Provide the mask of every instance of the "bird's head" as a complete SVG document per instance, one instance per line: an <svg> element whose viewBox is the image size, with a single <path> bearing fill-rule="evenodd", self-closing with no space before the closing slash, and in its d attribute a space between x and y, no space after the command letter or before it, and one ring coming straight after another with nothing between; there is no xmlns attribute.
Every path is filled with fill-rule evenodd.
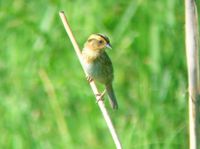
<svg viewBox="0 0 200 149"><path fill-rule="evenodd" d="M112 48L108 37L102 34L96 33L98 34L94 34L90 35L86 43L85 44L85 48L95 51L100 51L106 48L106 47L108 48Z"/></svg>

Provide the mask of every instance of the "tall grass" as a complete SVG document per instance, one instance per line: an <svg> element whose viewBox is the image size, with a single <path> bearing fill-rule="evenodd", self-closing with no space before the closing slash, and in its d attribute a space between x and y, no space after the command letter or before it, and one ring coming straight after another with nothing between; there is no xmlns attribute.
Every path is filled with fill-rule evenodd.
<svg viewBox="0 0 200 149"><path fill-rule="evenodd" d="M102 1L96 2L91 0L85 1L78 0L74 1L32 1L28 2L23 0L15 1L0 1L0 24L1 30L0 43L0 110L1 114L0 121L0 148L7 148L70 148L93 148L97 149L106 148L114 148L113 142L87 82L60 20L58 12L64 10L69 19L70 24L81 47L89 34L96 32L106 33L110 38L114 49L108 52L113 62L115 73L114 87L119 103L119 110L114 112L110 109L113 120L123 144L124 148L165 149L182 148L188 148L187 95L187 83L184 38L184 6L181 0L156 1L134 0ZM53 98L49 95L48 82L43 79L47 77L53 89ZM105 104L110 108L107 99ZM41 77L41 71L46 75Z"/></svg>

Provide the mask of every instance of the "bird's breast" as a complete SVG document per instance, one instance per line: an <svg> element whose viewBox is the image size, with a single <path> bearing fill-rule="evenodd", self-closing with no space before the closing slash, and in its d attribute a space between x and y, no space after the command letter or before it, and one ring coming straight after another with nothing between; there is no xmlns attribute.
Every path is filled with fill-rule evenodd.
<svg viewBox="0 0 200 149"><path fill-rule="evenodd" d="M84 65L85 65L86 70L89 75L94 78L98 78L99 75L101 75L102 67L100 63L93 61L94 62L89 62L89 63L85 61Z"/></svg>
<svg viewBox="0 0 200 149"><path fill-rule="evenodd" d="M84 65L87 72L89 76L90 76L94 79L102 83L106 84L108 82L112 82L113 78L113 71L112 64L109 58L105 52L98 55L93 54L89 53L86 52L88 51L84 51L83 53L82 51L83 61Z"/></svg>

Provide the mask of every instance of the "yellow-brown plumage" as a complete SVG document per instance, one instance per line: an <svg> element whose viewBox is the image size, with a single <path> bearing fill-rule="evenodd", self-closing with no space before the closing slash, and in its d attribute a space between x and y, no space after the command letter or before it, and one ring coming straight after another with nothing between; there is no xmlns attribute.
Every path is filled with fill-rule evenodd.
<svg viewBox="0 0 200 149"><path fill-rule="evenodd" d="M111 105L113 109L117 109L118 107L117 101L113 90L112 83L114 77L113 74L113 70L112 63L105 50L106 47L111 47L109 39L105 36L101 34L92 34L88 39L85 44L82 52L83 60L86 70L89 76L90 77L95 80L103 84L104 84L110 100L109 100Z"/></svg>

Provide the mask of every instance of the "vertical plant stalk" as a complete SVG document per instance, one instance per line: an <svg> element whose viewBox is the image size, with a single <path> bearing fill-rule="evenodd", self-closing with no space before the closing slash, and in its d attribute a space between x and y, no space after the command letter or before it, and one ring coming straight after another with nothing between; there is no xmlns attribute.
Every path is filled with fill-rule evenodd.
<svg viewBox="0 0 200 149"><path fill-rule="evenodd" d="M100 93L99 92L93 80L92 82L91 80L90 85L94 94L96 98L96 100L102 113L108 127L112 136L112 137L117 149L121 149L122 147L120 141L118 137L115 129L113 125L109 115L106 109L103 101L98 99L96 95ZM62 10L59 14L66 31L74 48L75 51L81 64L85 74L86 74L87 77L88 75L84 67L84 65L82 61L82 57L80 49L71 30L66 17L63 11Z"/></svg>
<svg viewBox="0 0 200 149"><path fill-rule="evenodd" d="M56 117L56 120L59 132L61 136L62 142L63 147L66 147L66 144L71 144L71 147L73 147L71 141L72 141L67 124L65 122L64 116L62 112L59 104L57 100L57 98L54 87L48 75L45 70L41 69L40 71L39 69L39 75L42 82L44 86L44 88L49 98L50 105L54 113L54 117Z"/></svg>
<svg viewBox="0 0 200 149"><path fill-rule="evenodd" d="M198 37L198 19L196 6L194 0L185 0L185 22L186 24L185 29L185 33L186 37L185 38L186 46L186 50L187 64L188 70L189 98L189 137L190 149L198 149L200 148L199 143L200 145L199 139L200 141L199 124L199 114L200 116L199 109L200 98L199 81L199 60L198 51L199 47L198 42L199 42Z"/></svg>

